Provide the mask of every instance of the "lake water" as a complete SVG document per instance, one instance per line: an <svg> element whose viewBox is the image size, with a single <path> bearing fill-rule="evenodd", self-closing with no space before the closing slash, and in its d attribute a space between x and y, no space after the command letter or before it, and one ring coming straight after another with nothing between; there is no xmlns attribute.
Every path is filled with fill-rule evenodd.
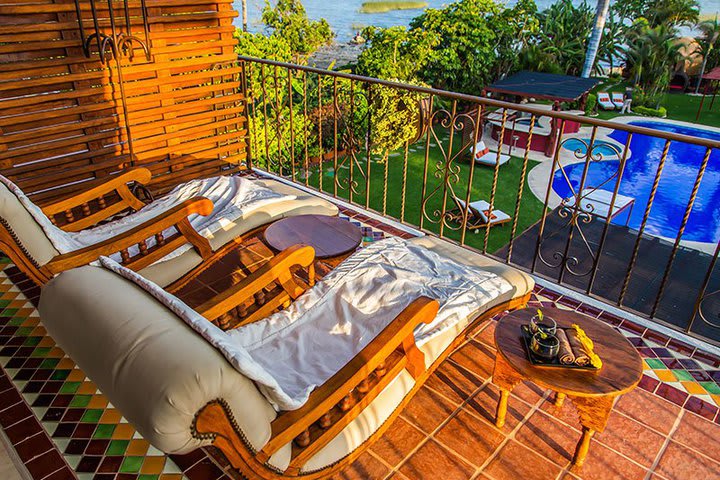
<svg viewBox="0 0 720 480"><path fill-rule="evenodd" d="M302 0L311 19L326 18L336 35L337 42L348 42L357 31L368 25L383 27L399 25L408 25L412 18L420 14L420 9L394 11L383 13L364 14L358 11L361 5L366 0ZM248 0L248 18L250 31L259 31L262 27L260 19L265 0ZM719 0L700 0L701 12L707 14L714 13L720 10ZM451 2L447 0L426 0L429 8L439 8ZM535 0L540 11L552 4L555 0ZM239 12L241 9L241 2L236 0L234 6ZM241 26L241 17L235 19L235 26ZM578 4L582 2L576 0L572 3ZM511 5L515 3L511 0L507 3ZM594 5L590 0L589 4Z"/></svg>

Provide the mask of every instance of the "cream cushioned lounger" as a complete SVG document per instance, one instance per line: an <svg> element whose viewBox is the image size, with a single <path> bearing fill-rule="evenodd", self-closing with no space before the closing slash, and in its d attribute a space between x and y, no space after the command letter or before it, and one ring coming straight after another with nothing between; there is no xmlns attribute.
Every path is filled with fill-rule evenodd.
<svg viewBox="0 0 720 480"><path fill-rule="evenodd" d="M301 467L291 468L298 449L292 441L278 445L271 455L263 456L263 448L271 442L276 429L288 413L280 415L252 381L235 369L225 356L158 300L129 280L99 266L86 266L64 272L52 279L43 290L39 308L42 321L53 338L150 443L166 453L185 453L210 443L221 449L236 468L248 478L324 478L351 462L382 433L434 370L461 341L470 327L499 311L525 306L534 285L533 280L524 273L436 238L422 237L410 241L462 264L475 266L499 276L512 286L502 294L481 306L472 314L420 347L427 371L410 373L407 366L392 376L376 397L334 435L320 450L303 460ZM208 421L218 427L208 430Z"/></svg>
<svg viewBox="0 0 720 480"><path fill-rule="evenodd" d="M64 234L62 230L51 224L50 216L58 212L51 206L41 209L30 202L26 197L22 202L18 195L24 196L20 191L14 192L4 183L0 183L0 247L13 261L22 270L35 282L42 285L57 272L72 267L63 267L61 261L73 262L67 258L72 254L62 254L45 231L50 228ZM314 214L334 216L339 213L336 206L320 198L276 180L254 180L257 185L268 188L284 199L263 205L226 223L221 229L205 235L213 252L235 238L256 228L284 217L307 214ZM157 262L138 268L142 274L162 286L167 286L201 263L203 259L196 249L191 248L165 261ZM130 201L125 203L138 209L144 205L128 189L126 182L141 182L149 180L151 174L146 169L140 168L122 174L95 188L97 197L120 191L122 196ZM188 207L184 216L182 211L177 212L177 219L184 218L207 207L199 198L186 201ZM73 266L80 265L95 260L100 255L109 255L122 249L100 253ZM137 248L136 244L132 243L121 248ZM58 205L68 204L68 201L59 201ZM67 210L63 207L58 207L60 213ZM113 210L113 206L107 206L107 211ZM74 205L77 212L81 205ZM84 202L84 209L89 204ZM154 237L150 232L149 239ZM82 231L77 227L74 231Z"/></svg>

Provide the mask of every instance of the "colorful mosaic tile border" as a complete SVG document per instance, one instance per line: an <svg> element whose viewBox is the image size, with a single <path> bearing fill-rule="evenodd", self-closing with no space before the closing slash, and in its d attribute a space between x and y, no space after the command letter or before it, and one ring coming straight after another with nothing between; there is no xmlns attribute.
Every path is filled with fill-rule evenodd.
<svg viewBox="0 0 720 480"><path fill-rule="evenodd" d="M0 259L0 323L0 424L34 479L62 480L71 478L105 480L170 480L193 479L214 480L224 477L223 465L213 460L202 450L183 456L168 456L151 446L134 428L48 335L41 323L36 308L40 292L17 268L5 259ZM341 216L361 228L363 235L362 246L384 238L385 233L343 213Z"/></svg>

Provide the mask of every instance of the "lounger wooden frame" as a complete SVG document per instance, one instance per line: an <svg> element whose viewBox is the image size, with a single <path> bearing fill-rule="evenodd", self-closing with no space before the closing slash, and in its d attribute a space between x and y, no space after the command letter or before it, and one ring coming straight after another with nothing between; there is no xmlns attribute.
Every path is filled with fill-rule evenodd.
<svg viewBox="0 0 720 480"><path fill-rule="evenodd" d="M234 468L251 480L300 478L315 479L326 478L350 464L383 434L432 373L466 338L477 325L502 311L523 308L529 300L530 293L495 306L477 316L426 370L424 354L416 347L413 333L416 325L433 321L438 311L438 302L425 297L418 297L340 371L312 393L307 403L298 410L281 413L271 424L271 438L260 451L254 450L238 426L227 404L221 398L210 402L198 412L191 428L195 438L212 440L212 444L223 452ZM211 321L252 299L255 294L264 290L272 283L280 283L283 292L278 300L265 303L273 308L287 303L301 294L305 287L294 278L290 269L298 266L310 269L309 278L313 281L314 252L311 247L296 246L284 251L232 289L207 302L195 309ZM415 384L385 422L358 448L339 461L319 471L302 472L303 465L358 416L404 368L415 378ZM272 454L293 441L291 461L288 468L283 473L267 463ZM269 312L265 308L237 324L244 325L263 317Z"/></svg>
<svg viewBox="0 0 720 480"><path fill-rule="evenodd" d="M123 265L134 270L141 270L186 243L191 243L204 259L209 258L213 252L208 240L195 231L187 219L191 214L209 215L214 207L211 201L200 196L187 200L152 219L132 229L104 242L69 253L58 255L42 266L35 261L16 236L10 221L0 218L0 248L28 277L41 286L60 272L90 263L100 256L120 253ZM64 222L60 222L59 227L70 232L79 231L97 224L127 210L136 211L146 205L132 193L129 184L133 182L143 185L150 181L151 173L147 168L133 168L106 181L97 183L87 190L42 208L43 212L55 223L58 216L62 215ZM177 233L168 238L163 237L162 231L172 226L176 227ZM138 246L138 254L130 255L129 249L134 246ZM154 237L155 244L148 248L147 241Z"/></svg>

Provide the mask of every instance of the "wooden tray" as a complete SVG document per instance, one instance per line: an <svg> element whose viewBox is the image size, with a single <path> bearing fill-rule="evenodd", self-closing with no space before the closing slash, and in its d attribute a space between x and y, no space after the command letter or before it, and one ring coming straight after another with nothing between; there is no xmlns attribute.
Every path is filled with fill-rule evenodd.
<svg viewBox="0 0 720 480"><path fill-rule="evenodd" d="M532 335L528 325L522 325L521 329L523 341L530 361L534 366L543 367L563 368L576 370L597 371L598 369L591 365L585 366L581 366L574 364L565 365L560 362L557 356L552 359L546 359L537 355L531 350L530 345Z"/></svg>

